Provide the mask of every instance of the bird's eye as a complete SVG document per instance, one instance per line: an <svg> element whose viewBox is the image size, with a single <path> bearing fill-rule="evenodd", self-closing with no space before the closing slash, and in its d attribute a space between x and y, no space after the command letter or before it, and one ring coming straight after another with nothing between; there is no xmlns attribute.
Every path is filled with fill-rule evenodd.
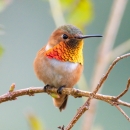
<svg viewBox="0 0 130 130"><path fill-rule="evenodd" d="M69 37L65 34L62 35L63 39L67 39Z"/></svg>

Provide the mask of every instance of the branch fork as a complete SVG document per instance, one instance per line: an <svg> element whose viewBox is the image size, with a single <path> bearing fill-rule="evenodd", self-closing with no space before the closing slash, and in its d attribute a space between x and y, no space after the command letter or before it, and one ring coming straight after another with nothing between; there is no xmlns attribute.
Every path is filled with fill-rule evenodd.
<svg viewBox="0 0 130 130"><path fill-rule="evenodd" d="M130 56L130 53L128 53L116 58L110 66L107 71L106 74L103 75L96 88L91 92L81 90L73 88L63 88L62 90L62 94L69 95L70 95L76 98L79 97L88 97L87 101L78 109L76 114L68 125L68 126L57 127L62 130L70 130L75 124L78 120L85 112L85 111L89 110L89 106L91 105L91 100L93 99L97 99L108 103L117 108L125 117L129 122L130 120L130 119L125 112L121 109L119 105L125 106L130 108L130 103L125 102L119 99L126 94L130 86L130 80L129 78L126 87L126 89L121 93L117 96L112 96L100 94L97 93L102 86L103 84L106 80L111 71L116 64L116 63L122 59L127 57ZM46 93L51 95L51 93L57 94L57 88L56 88L49 86L48 86L46 90L42 87L32 87L19 90L15 90L15 84L12 84L10 87L9 92L0 96L0 103L1 103L12 100L16 100L17 98L17 97L26 95L33 96L37 93Z"/></svg>

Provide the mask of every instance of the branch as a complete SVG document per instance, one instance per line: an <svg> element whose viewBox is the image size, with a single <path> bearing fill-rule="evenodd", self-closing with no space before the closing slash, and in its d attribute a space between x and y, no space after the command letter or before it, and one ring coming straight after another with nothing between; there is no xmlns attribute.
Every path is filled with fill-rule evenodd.
<svg viewBox="0 0 130 130"><path fill-rule="evenodd" d="M122 59L127 57L130 56L130 53L126 53L128 54L125 54L121 56L116 58L110 66L105 75L104 74L97 86L94 90L90 95L88 99L84 104L82 107L81 106L72 120L69 124L65 129L66 130L70 130L77 121L84 113L85 111L89 109L91 99L92 99L94 98L96 94L102 86L103 84L106 80L111 71L116 64L116 63ZM117 102L119 98L117 97L120 97L124 95L124 93L126 93L128 89L126 90L121 94L118 96L117 96L116 100ZM106 101L111 104L114 103L113 101L113 97L112 99L112 103L111 100L111 99L112 98L106 100ZM127 89L129 85L129 79L128 82Z"/></svg>
<svg viewBox="0 0 130 130"><path fill-rule="evenodd" d="M62 127L58 127L66 130L70 130L73 126L83 114L85 111L89 109L90 103L90 102L93 98L104 101L114 106L130 121L129 117L125 114L125 112L118 106L120 105L128 107L130 107L130 103L125 102L119 99L127 92L130 85L130 79L128 79L127 87L126 88L122 93L115 97L116 96L111 96L107 95L97 94L97 93L102 86L103 84L106 80L111 71L116 64L118 62L122 59L127 57L130 56L130 53L128 53L116 58L110 66L107 71L105 75L104 74L100 81L96 87L93 92L83 91L78 89L72 88L63 88L62 93L62 94L69 95L70 95L76 98L77 97L88 97L87 101L85 102L83 106L79 108L76 114L72 120L66 128ZM9 92L0 96L0 103L5 102L11 100L15 100L20 96L27 95L32 96L37 93L47 93L51 95L53 93L57 94L57 88L52 87L50 86L45 90L44 91L43 87L32 87L24 89L18 90L14 90L15 88L15 84L12 84L10 87Z"/></svg>
<svg viewBox="0 0 130 130"><path fill-rule="evenodd" d="M104 33L104 37L99 49L98 54L97 60L95 65L93 75L91 79L91 87L90 85L91 90L94 90L102 75L106 70L110 62L109 55L112 50L118 31L123 15L124 12L127 4L128 0L119 0L117 1L113 1L113 3L111 11L106 28ZM92 112L87 113L84 120L82 129L84 130L88 130L92 129L92 125L93 123L94 117L96 110L97 100L96 100L92 102L91 105ZM86 126L86 121L89 124L87 125ZM100 91L101 93L101 88Z"/></svg>
<svg viewBox="0 0 130 130"><path fill-rule="evenodd" d="M130 85L130 79L128 79L128 81L126 89L120 94L115 98L118 99L122 97L123 95L124 97L124 93L125 95L128 90Z"/></svg>
<svg viewBox="0 0 130 130"><path fill-rule="evenodd" d="M24 95L33 96L34 94L43 93L49 93L47 94L53 93L57 94L57 88L56 88L49 86L46 91L42 88L44 87L33 87L17 90L13 90L11 93L10 91L7 93L0 96L0 103L1 103L17 99L17 97L24 96ZM92 92L86 91L81 90L73 88L63 88L62 93L63 94L70 95L76 98L79 97L90 97L92 94ZM99 94L95 94L93 98L106 102L110 104L111 104L110 101L113 102L117 103L119 105L130 107L130 103L128 103L118 99L116 100L114 99L117 99L113 96Z"/></svg>
<svg viewBox="0 0 130 130"><path fill-rule="evenodd" d="M114 106L125 116L128 121L130 121L130 119L124 111L117 105Z"/></svg>
<svg viewBox="0 0 130 130"><path fill-rule="evenodd" d="M130 53L126 53L128 54L125 54L121 56L116 58L110 66L106 73L101 79L99 83L95 89L94 92L94 94L96 94L105 81L107 78L109 74L118 61L119 61L124 58L128 58L126 57L130 56Z"/></svg>

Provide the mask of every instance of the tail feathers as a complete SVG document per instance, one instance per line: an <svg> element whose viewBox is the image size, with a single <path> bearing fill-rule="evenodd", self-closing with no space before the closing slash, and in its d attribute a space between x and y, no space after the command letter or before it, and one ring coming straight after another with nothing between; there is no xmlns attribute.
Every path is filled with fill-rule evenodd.
<svg viewBox="0 0 130 130"><path fill-rule="evenodd" d="M55 106L59 108L59 109L61 112L64 108L65 110L66 104L67 106L68 95L63 95L59 98L53 98L53 102Z"/></svg>
<svg viewBox="0 0 130 130"><path fill-rule="evenodd" d="M64 101L60 107L59 108L60 112L61 111L66 108L68 97L68 95L66 95L64 99Z"/></svg>

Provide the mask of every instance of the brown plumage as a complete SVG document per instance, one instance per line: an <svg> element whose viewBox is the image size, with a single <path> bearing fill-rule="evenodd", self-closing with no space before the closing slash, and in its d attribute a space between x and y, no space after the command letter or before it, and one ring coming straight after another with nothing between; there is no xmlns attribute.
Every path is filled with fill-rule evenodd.
<svg viewBox="0 0 130 130"><path fill-rule="evenodd" d="M65 85L66 87L70 88L74 86L77 82L79 79L82 72L83 66L81 64L77 63L64 62L58 61L55 59L50 59L44 55L46 51L44 46L37 54L37 55L34 62L34 69L36 74L38 78L46 84L48 84L55 87L59 87L58 88ZM61 110L65 108L67 101L68 97L65 95L60 95L60 98L53 98L54 105L60 109ZM75 68L74 70L73 68L74 66ZM72 67L73 70L71 70Z"/></svg>
<svg viewBox="0 0 130 130"><path fill-rule="evenodd" d="M45 46L40 50L38 52L34 61L34 70L38 78L46 84L44 85L49 85L58 88L62 86L69 88L73 87L78 81L79 80L83 70L83 57L82 53L83 45L83 38L91 37L95 37L93 36L82 35L81 31L72 25L65 25L58 28L58 29L53 32L46 46ZM68 96L66 95L61 94L60 97L61 98L53 98L53 102L55 106L59 108L61 112L66 107ZM60 42L60 46L58 46L59 44Z"/></svg>

